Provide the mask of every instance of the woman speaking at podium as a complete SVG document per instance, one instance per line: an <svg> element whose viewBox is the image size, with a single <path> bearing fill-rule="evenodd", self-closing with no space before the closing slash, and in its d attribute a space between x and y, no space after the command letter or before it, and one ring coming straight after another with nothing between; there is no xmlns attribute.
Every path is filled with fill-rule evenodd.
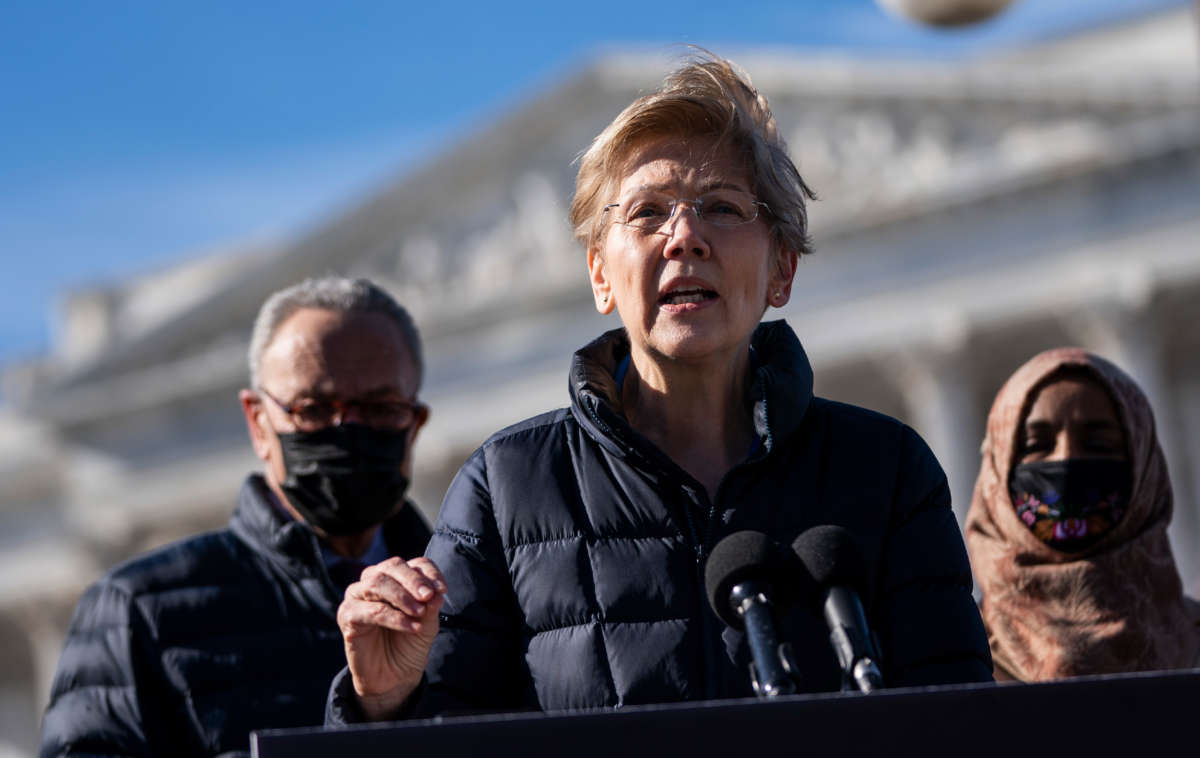
<svg viewBox="0 0 1200 758"><path fill-rule="evenodd" d="M702 575L704 560L721 537L745 528L765 532L785 545L815 524L840 524L856 536L870 570L863 592L867 616L879 639L888 686L990 680L991 663L971 588L968 563L941 468L917 433L889 417L812 396L812 368L795 334L784 321L760 322L767 309L788 303L799 256L809 252L805 203L812 195L788 156L767 102L728 61L704 56L675 71L658 90L630 104L594 141L581 160L570 218L584 250L596 309L619 316L621 325L576 352L570 366L571 407L523 421L492 436L465 464L449 487L426 558L371 567L350 587L338 614L349 662L330 694L329 722L390 719L466 710L577 709L751 695L747 647L742 635L724 626L706 604ZM842 678L818 609L798 605L780 621L780 637L794 643L803 691L837 690Z"/></svg>

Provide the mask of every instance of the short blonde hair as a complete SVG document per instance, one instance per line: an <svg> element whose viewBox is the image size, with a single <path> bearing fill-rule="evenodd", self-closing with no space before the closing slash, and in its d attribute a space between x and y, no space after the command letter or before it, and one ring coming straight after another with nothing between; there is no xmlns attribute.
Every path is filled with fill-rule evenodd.
<svg viewBox="0 0 1200 758"><path fill-rule="evenodd" d="M716 139L718 147L732 147L743 155L754 193L767 207L771 238L777 251L792 250L801 255L813 252L807 226L806 202L816 196L804 182L790 156L765 98L754 88L746 74L727 61L702 50L696 57L669 75L658 90L634 101L594 139L591 145L581 156L570 216L575 238L588 250L598 243L604 228L603 206L612 201L611 196L640 148L653 139L676 136L685 138L704 137Z"/></svg>

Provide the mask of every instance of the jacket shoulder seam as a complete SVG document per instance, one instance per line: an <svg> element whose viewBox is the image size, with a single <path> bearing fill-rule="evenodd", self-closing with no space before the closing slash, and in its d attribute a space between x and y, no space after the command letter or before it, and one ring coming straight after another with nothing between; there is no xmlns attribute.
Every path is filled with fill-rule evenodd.
<svg viewBox="0 0 1200 758"><path fill-rule="evenodd" d="M568 409L562 408L553 411L547 412L502 429L491 435L481 446L481 451L506 442L515 437L528 433L546 430L547 428L558 427L570 422L572 418Z"/></svg>

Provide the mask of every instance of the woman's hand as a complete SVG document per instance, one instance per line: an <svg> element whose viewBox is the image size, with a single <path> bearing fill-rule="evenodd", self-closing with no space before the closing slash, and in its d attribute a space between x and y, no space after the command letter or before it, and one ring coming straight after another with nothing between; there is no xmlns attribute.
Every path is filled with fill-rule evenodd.
<svg viewBox="0 0 1200 758"><path fill-rule="evenodd" d="M423 557L407 561L394 557L363 570L360 581L350 585L338 610L337 620L344 639L345 651L355 690L366 716L372 721L383 720L396 713L419 684L439 625L438 616L447 587L435 563Z"/></svg>

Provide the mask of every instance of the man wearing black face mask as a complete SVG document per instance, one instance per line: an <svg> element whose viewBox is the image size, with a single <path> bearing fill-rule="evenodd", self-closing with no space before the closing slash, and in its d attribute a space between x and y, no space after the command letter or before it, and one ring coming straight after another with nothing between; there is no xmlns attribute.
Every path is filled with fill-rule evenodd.
<svg viewBox="0 0 1200 758"><path fill-rule="evenodd" d="M86 592L75 613L43 723L42 757L72 754L201 756L247 753L251 730L321 724L328 681L345 663L342 640L335 618L345 588L364 567L397 556L407 559L422 555L430 534L427 524L404 496L409 481L412 446L429 412L417 399L422 370L421 343L409 316L390 296L368 281L328 277L307 281L272 295L258 313L250 348L251 388L239 394L254 449L265 469L246 478L228 529L182 541L117 567Z"/></svg>

